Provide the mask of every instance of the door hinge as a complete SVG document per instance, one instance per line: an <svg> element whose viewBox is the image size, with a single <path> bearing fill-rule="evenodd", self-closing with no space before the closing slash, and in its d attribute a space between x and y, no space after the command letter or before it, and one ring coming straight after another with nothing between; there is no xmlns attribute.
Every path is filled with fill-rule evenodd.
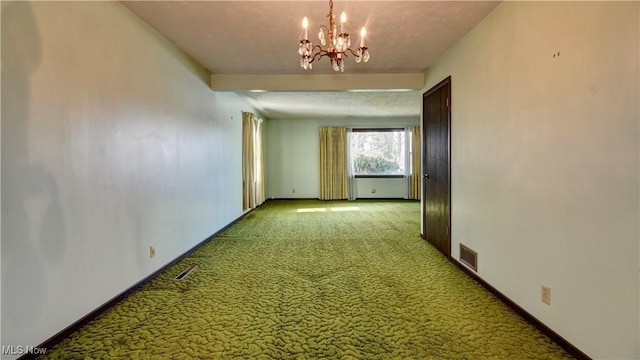
<svg viewBox="0 0 640 360"><path fill-rule="evenodd" d="M447 226L447 236L451 235L450 234L450 228L451 227Z"/></svg>
<svg viewBox="0 0 640 360"><path fill-rule="evenodd" d="M449 107L449 98L446 98L446 106Z"/></svg>

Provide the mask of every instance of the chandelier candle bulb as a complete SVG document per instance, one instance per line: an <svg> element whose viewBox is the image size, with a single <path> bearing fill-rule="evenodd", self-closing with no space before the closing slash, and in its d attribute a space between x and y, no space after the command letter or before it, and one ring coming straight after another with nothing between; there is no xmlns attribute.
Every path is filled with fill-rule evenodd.
<svg viewBox="0 0 640 360"><path fill-rule="evenodd" d="M304 29L304 38L305 40L308 39L308 18L306 17L304 17L302 23L302 25Z"/></svg>
<svg viewBox="0 0 640 360"><path fill-rule="evenodd" d="M341 31L342 33L346 33L345 26L345 24L347 20L347 16L345 12L343 11L340 18L341 22Z"/></svg>
<svg viewBox="0 0 640 360"><path fill-rule="evenodd" d="M363 26L360 33L361 35L361 42L360 47L364 47L365 45L365 39L364 41L366 34L366 28L364 27Z"/></svg>

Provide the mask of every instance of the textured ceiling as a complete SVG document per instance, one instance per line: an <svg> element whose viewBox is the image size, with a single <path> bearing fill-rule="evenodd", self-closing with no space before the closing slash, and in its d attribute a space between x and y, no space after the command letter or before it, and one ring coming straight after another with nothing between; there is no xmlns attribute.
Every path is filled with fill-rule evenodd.
<svg viewBox="0 0 640 360"><path fill-rule="evenodd" d="M301 20L306 15L310 20L309 35L312 42L317 42L318 27L326 22L329 1L237 1L123 1L124 5L161 34L176 44L214 74L326 74L333 73L326 59L320 60L310 72L300 69L297 51L298 42L302 33ZM369 63L355 63L352 58L347 60L345 74L422 73L441 55L488 14L499 2L490 1L335 1L334 8L337 18L343 10L348 14L347 29L351 34L354 45L358 43L360 26L367 26L367 42L371 55ZM238 92L256 104L266 117L311 117L334 116L338 112L359 117L420 115L420 98L415 91L384 93L315 92L305 93L278 92L262 93Z"/></svg>

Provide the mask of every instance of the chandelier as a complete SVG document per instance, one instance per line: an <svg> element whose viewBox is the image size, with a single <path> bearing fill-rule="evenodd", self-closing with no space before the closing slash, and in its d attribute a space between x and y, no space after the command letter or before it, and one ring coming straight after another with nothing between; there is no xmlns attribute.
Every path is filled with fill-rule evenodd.
<svg viewBox="0 0 640 360"><path fill-rule="evenodd" d="M320 59L325 56L329 58L334 71L344 71L344 59L348 57L347 52L351 53L354 56L357 63L369 61L370 56L368 49L365 45L366 30L363 26L360 33L360 46L355 52L351 47L351 41L349 33L346 32L345 25L347 18L346 13L343 11L340 18L340 27L338 28L335 22L335 16L333 12L333 0L329 0L330 12L326 15L329 20L329 26L321 25L318 35L320 41L320 45L313 45L308 37L308 27L309 23L307 17L304 17L302 24L304 31L304 36L299 43L299 54L301 57L300 64L303 69L312 69L313 62ZM328 42L328 47L324 48L327 44Z"/></svg>

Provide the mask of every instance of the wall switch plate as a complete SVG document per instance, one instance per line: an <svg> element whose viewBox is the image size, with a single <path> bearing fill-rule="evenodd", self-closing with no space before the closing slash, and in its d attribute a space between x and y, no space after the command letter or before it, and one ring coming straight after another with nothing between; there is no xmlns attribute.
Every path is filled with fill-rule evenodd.
<svg viewBox="0 0 640 360"><path fill-rule="evenodd" d="M546 304L550 305L551 299L551 290L549 286L543 284L541 287L541 298L542 302L546 303Z"/></svg>
<svg viewBox="0 0 640 360"><path fill-rule="evenodd" d="M152 258L155 256L155 248L152 246L150 246L149 251L149 257Z"/></svg>

